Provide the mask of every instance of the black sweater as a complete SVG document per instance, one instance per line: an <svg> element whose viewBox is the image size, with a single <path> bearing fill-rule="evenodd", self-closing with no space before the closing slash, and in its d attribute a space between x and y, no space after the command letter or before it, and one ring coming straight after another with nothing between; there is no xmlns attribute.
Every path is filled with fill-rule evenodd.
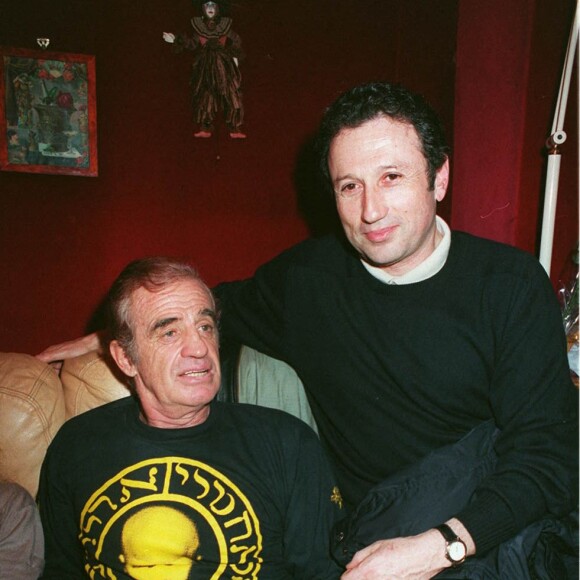
<svg viewBox="0 0 580 580"><path fill-rule="evenodd" d="M222 333L292 365L304 383L321 436L335 466L344 498L352 505L359 501L371 486L437 448L457 440L481 421L493 418L502 432L496 447L500 459L495 475L479 487L476 500L458 515L482 553L547 513L564 514L575 501L577 469L577 393L570 381L560 309L547 276L534 257L507 246L454 231L448 260L439 274L419 283L401 286L383 284L368 273L349 246L333 237L304 241L260 268L252 279L221 285L215 290L223 313Z"/></svg>

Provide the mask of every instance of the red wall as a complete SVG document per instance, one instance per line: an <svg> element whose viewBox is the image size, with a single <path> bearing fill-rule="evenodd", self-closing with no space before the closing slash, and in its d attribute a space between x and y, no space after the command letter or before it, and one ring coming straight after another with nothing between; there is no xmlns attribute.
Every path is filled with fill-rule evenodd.
<svg viewBox="0 0 580 580"><path fill-rule="evenodd" d="M464 0L459 5L458 25L455 114L454 197L452 223L454 227L520 247L538 255L547 162L545 142L550 135L575 2L538 0L521 0L517 2ZM578 241L578 86L575 72L570 94L564 128L569 136L561 149L562 159L551 274L556 285L572 249Z"/></svg>
<svg viewBox="0 0 580 580"><path fill-rule="evenodd" d="M243 66L247 140L231 141L222 127L210 141L194 139L188 88L188 55L175 55L161 37L162 31L186 31L192 12L189 0L60 0L57 4L39 0L0 0L0 45L34 49L37 36L51 37L50 51L96 54L97 80L99 172L97 178L0 173L0 350L35 352L55 342L78 336L90 328L94 313L114 277L128 260L148 254L172 254L194 261L209 283L250 275L259 264L325 225L325 217L315 202L307 146L325 106L347 87L369 80L384 79L401 82L425 94L443 116L451 139L454 127L465 120L454 115L455 50L458 18L458 0L383 0L365 5L351 0L279 0L269 3L247 0L233 2L234 27L242 37L247 54ZM468 190L455 186L441 210L448 220L455 204ZM559 48L566 40L569 12L557 15L559 31L555 40ZM490 41L478 50L501 62L505 55ZM541 113L547 117L553 113L549 102ZM547 88L550 98L556 87ZM532 30L533 39L542 32Z"/></svg>

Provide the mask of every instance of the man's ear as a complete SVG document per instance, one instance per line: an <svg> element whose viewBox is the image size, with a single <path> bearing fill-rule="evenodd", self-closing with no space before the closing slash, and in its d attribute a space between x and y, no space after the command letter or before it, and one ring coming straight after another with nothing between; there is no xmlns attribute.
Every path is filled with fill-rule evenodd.
<svg viewBox="0 0 580 580"><path fill-rule="evenodd" d="M435 199L439 202L443 200L446 194L449 182L449 176L450 172L449 163L449 159L447 158L443 165L437 170L435 177L434 191L435 193Z"/></svg>
<svg viewBox="0 0 580 580"><path fill-rule="evenodd" d="M130 358L122 347L117 340L113 340L110 344L110 352L113 358L123 373L130 377L135 377L137 373L137 369Z"/></svg>

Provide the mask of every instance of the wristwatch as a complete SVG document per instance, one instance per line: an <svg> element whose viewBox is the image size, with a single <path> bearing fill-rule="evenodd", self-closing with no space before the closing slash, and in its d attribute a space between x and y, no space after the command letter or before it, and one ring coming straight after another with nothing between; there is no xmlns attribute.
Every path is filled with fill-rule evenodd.
<svg viewBox="0 0 580 580"><path fill-rule="evenodd" d="M467 549L465 544L453 531L447 524L442 524L435 527L443 536L446 541L446 547L445 556L451 563L453 567L458 566L464 562L467 553Z"/></svg>

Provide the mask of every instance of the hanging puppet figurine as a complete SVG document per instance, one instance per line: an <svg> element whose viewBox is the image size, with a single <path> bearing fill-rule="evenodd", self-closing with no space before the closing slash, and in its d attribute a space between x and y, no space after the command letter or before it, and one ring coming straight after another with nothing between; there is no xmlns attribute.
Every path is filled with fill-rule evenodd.
<svg viewBox="0 0 580 580"><path fill-rule="evenodd" d="M185 49L193 51L194 56L191 79L193 108L195 121L199 124L199 130L193 136L201 138L210 138L214 129L214 120L219 108L222 108L231 138L242 139L247 136L240 130L243 120L243 106L241 89L241 75L238 64L243 55L240 36L232 30L232 18L220 15L220 3L211 1L205 2L201 0L202 16L192 17L193 36L163 32L163 40L174 45L177 52Z"/></svg>

